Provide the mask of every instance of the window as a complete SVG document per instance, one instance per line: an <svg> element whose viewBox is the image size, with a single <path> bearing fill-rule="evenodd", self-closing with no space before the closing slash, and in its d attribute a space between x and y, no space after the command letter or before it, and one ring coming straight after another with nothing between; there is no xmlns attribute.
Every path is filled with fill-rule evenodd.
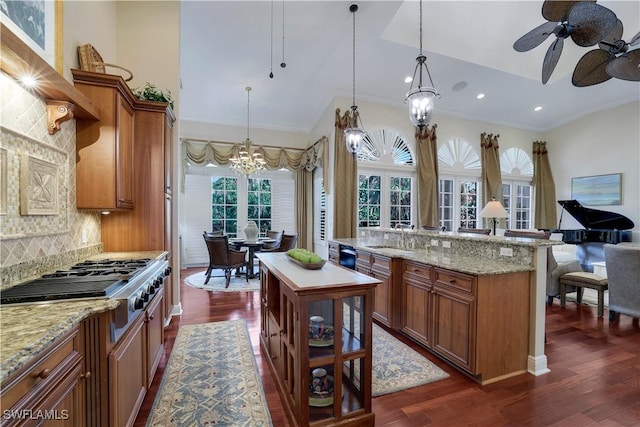
<svg viewBox="0 0 640 427"><path fill-rule="evenodd" d="M264 178L248 178L247 205L248 212L247 217L249 221L255 221L259 231L260 235L264 235L266 231L271 230L271 221L272 217L271 206L272 201L271 192L271 180Z"/></svg>
<svg viewBox="0 0 640 427"><path fill-rule="evenodd" d="M439 182L439 203L440 225L445 226L447 231L456 231L459 227L472 228L478 228L478 198L480 194L480 172L481 164L479 156L466 140L458 139L452 139L438 149L438 158L441 175Z"/></svg>
<svg viewBox="0 0 640 427"><path fill-rule="evenodd" d="M359 175L359 187L358 218L358 227L375 227L380 226L381 196L381 175Z"/></svg>
<svg viewBox="0 0 640 427"><path fill-rule="evenodd" d="M369 132L358 154L359 179L358 184L358 227L394 227L400 224L411 225L415 216L411 194L414 189L415 168L414 157L411 148L399 133L391 129L378 129Z"/></svg>
<svg viewBox="0 0 640 427"><path fill-rule="evenodd" d="M237 236L238 231L237 184L237 179L232 177L219 177L215 176L211 178L211 187L212 191L211 196L212 212L211 221L212 225L211 230L222 230L228 235L232 237Z"/></svg>
<svg viewBox="0 0 640 427"><path fill-rule="evenodd" d="M412 179L409 177L398 177L392 176L390 180L390 186L389 190L390 200L390 223L391 227L396 227L399 225L411 225L412 215L411 216L412 204L411 192L412 186Z"/></svg>
<svg viewBox="0 0 640 427"><path fill-rule="evenodd" d="M531 183L533 172L533 164L527 153L518 148L510 148L503 153L500 157L503 184L502 188L503 194L503 204L510 216L506 220L506 227L514 229L528 229L532 228L533 220L532 222L533 202L532 198L533 192L533 187Z"/></svg>

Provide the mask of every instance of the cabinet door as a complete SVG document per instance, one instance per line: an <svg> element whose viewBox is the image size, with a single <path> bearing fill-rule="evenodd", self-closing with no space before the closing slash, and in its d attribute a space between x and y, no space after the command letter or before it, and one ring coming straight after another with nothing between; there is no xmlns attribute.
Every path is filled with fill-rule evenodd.
<svg viewBox="0 0 640 427"><path fill-rule="evenodd" d="M432 348L443 356L462 368L474 373L475 351L475 299L472 294L456 291L435 285L433 289L433 333Z"/></svg>
<svg viewBox="0 0 640 427"><path fill-rule="evenodd" d="M402 330L409 335L423 344L427 346L431 346L431 332L429 329L429 317L431 310L430 306L431 300L431 286L409 279L405 279L403 284L404 290L404 310Z"/></svg>
<svg viewBox="0 0 640 427"><path fill-rule="evenodd" d="M146 334L143 319L141 315L131 327L130 331L123 337L109 357L109 374L110 426L131 426L134 422L146 392Z"/></svg>
<svg viewBox="0 0 640 427"><path fill-rule="evenodd" d="M43 422L42 426L63 426L84 427L85 423L84 416L84 400L82 383L80 379L81 375L82 364L78 363L73 370L66 375L58 384L55 389L45 399L41 407L28 409L33 409L35 413L44 412L53 418Z"/></svg>
<svg viewBox="0 0 640 427"><path fill-rule="evenodd" d="M373 317L388 326L391 326L391 292L392 286L391 282L392 276L390 272L377 269L372 269L369 275L381 281L376 287L374 293L374 308Z"/></svg>
<svg viewBox="0 0 640 427"><path fill-rule="evenodd" d="M156 296L152 303L147 310L145 314L146 318L147 338L148 338L147 345L148 352L147 365L147 384L150 388L157 368L164 351L164 338L163 315L164 306L163 297L163 291L161 294Z"/></svg>
<svg viewBox="0 0 640 427"><path fill-rule="evenodd" d="M133 208L134 204L134 157L133 153L134 135L134 113L133 109L124 99L119 93L116 96L116 185L117 208Z"/></svg>

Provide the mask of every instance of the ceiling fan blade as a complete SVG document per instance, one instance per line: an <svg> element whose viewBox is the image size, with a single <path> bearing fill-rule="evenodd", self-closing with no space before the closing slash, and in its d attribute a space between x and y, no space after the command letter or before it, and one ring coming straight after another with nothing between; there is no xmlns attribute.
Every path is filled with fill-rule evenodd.
<svg viewBox="0 0 640 427"><path fill-rule="evenodd" d="M629 45L633 46L640 43L640 32L638 32L631 40L629 43Z"/></svg>
<svg viewBox="0 0 640 427"><path fill-rule="evenodd" d="M572 40L578 45L584 47L595 45L607 36L615 27L618 21L616 14L607 8L594 3L583 2L576 5L570 10L568 18L568 24L574 27L571 36Z"/></svg>
<svg viewBox="0 0 640 427"><path fill-rule="evenodd" d="M563 49L564 39L562 38L556 38L556 40L551 44L546 53L543 64L542 73L542 83L546 84L554 70L556 66Z"/></svg>
<svg viewBox="0 0 640 427"><path fill-rule="evenodd" d="M524 52L535 48L547 39L549 35L553 34L553 31L557 24L554 22L546 22L533 29L521 37L514 43L513 48L519 52Z"/></svg>
<svg viewBox="0 0 640 427"><path fill-rule="evenodd" d="M564 1L548 0L543 3L542 9L542 13L543 17L549 21L560 22L565 21L572 7L581 2L579 1ZM595 0L587 0L590 1L595 2Z"/></svg>
<svg viewBox="0 0 640 427"><path fill-rule="evenodd" d="M640 81L640 48L626 53L612 60L606 67L606 72L611 76L619 79L633 81Z"/></svg>
<svg viewBox="0 0 640 427"><path fill-rule="evenodd" d="M612 44L622 39L623 31L623 23L618 18L616 25L610 33L603 38L599 44L600 49L609 50L609 46L601 42L606 42Z"/></svg>
<svg viewBox="0 0 640 427"><path fill-rule="evenodd" d="M611 77L605 70L607 65L614 56L611 55L606 51L599 49L588 51L578 62L572 76L572 83L574 86L581 87L589 86L601 83L610 79Z"/></svg>

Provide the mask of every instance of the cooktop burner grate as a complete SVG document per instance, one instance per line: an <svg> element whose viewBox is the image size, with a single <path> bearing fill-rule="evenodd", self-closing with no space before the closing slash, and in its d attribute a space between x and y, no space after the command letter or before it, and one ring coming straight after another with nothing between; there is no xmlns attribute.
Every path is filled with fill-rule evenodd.
<svg viewBox="0 0 640 427"><path fill-rule="evenodd" d="M5 304L28 302L83 298L87 298L106 297L112 294L126 282L113 277L93 280L54 282L48 279L38 279L3 290L0 294L0 303Z"/></svg>

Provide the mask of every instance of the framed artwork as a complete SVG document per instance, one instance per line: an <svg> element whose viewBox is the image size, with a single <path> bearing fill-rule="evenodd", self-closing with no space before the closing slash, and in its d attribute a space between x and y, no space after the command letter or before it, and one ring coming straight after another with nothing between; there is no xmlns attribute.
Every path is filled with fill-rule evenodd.
<svg viewBox="0 0 640 427"><path fill-rule="evenodd" d="M622 190L621 186L622 182L622 173L613 174L590 176L572 178L571 187L572 199L576 200L584 205L598 206L599 205L620 205L622 201Z"/></svg>
<svg viewBox="0 0 640 427"><path fill-rule="evenodd" d="M24 154L21 159L20 188L20 211L21 215L54 215L58 214L58 189L59 169L58 165Z"/></svg>
<svg viewBox="0 0 640 427"><path fill-rule="evenodd" d="M6 26L33 50L53 67L55 67L56 29L56 3L60 0L26 0L22 1L0 1L0 21Z"/></svg>

